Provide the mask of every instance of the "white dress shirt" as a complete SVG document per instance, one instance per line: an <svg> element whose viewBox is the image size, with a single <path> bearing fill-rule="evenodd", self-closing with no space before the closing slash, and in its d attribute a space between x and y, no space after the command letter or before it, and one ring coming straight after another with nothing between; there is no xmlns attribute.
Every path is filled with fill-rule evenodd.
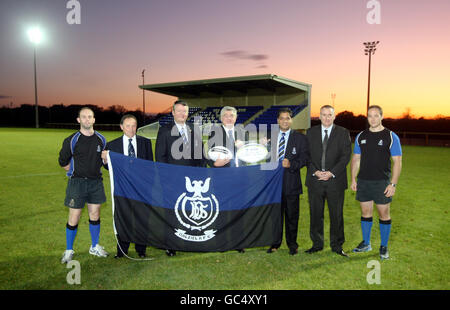
<svg viewBox="0 0 450 310"><path fill-rule="evenodd" d="M181 133L182 129L184 133L186 138L187 142L189 142L189 131L188 131L186 123L182 124L184 125L179 125L179 124L175 122L175 123L180 134L181 136Z"/></svg>
<svg viewBox="0 0 450 310"><path fill-rule="evenodd" d="M130 138L125 135L123 135L123 147L124 155L126 156L130 155L128 154L129 140ZM132 140L132 144L135 152L136 158L137 156L137 142L136 135L135 135L131 138Z"/></svg>
<svg viewBox="0 0 450 310"><path fill-rule="evenodd" d="M330 137L332 129L333 129L333 125L331 125L331 126L327 128L322 125L321 125L322 141L323 142L325 135L325 130L327 130L328 138Z"/></svg>
<svg viewBox="0 0 450 310"><path fill-rule="evenodd" d="M286 149L289 137L291 130L292 129L290 129L283 133L285 133L285 151ZM279 133L278 138L277 149L278 147L279 146L283 131L280 130ZM286 152L285 153L286 155Z"/></svg>

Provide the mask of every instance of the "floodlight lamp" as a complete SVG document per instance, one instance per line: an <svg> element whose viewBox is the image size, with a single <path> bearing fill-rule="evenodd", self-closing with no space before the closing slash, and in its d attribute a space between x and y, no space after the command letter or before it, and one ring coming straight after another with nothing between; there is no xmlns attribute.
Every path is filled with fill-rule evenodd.
<svg viewBox="0 0 450 310"><path fill-rule="evenodd" d="M42 40L42 33L39 28L35 27L31 29L27 32L29 38L31 42L35 44L39 44Z"/></svg>

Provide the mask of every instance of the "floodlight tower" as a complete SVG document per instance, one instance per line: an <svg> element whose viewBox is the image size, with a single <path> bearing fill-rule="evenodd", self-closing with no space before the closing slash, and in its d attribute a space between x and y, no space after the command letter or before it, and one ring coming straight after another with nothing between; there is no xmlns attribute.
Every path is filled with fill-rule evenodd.
<svg viewBox="0 0 450 310"><path fill-rule="evenodd" d="M367 102L367 107L366 112L367 114L370 102L370 86L371 66L371 55L375 53L376 49L376 45L381 41L373 41L371 42L365 42L363 43L365 47L364 49L365 55L369 55L369 60L368 79L368 83Z"/></svg>
<svg viewBox="0 0 450 310"><path fill-rule="evenodd" d="M35 94L35 122L36 128L39 128L39 124L38 105L37 86L36 59L36 55L37 45L41 42L42 38L42 33L39 28L36 27L31 29L27 32L30 41L34 44L34 74Z"/></svg>
<svg viewBox="0 0 450 310"><path fill-rule="evenodd" d="M145 91L144 87L145 83L144 79L145 75L145 69L143 69L142 74L142 84L143 88L142 86L143 96L143 125L145 125Z"/></svg>

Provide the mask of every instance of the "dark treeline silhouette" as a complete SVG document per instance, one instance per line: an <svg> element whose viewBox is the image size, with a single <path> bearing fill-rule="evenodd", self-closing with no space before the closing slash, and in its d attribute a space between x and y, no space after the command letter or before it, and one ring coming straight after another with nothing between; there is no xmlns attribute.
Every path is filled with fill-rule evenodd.
<svg viewBox="0 0 450 310"><path fill-rule="evenodd" d="M82 107L87 106L91 108L95 114L96 124L119 124L121 117L127 113L133 114L137 118L139 127L144 126L143 114L140 110L130 111L120 105L114 105L104 108L94 105L71 105L65 106L63 104L53 105L49 107L45 106L39 106L39 127L52 127L52 124L72 124L77 125L76 119L78 115L78 112ZM0 126L15 127L35 127L35 105L23 104L19 107L10 107L6 106L0 107ZM156 116L146 116L145 123L146 124L153 122ZM118 127L111 127L111 129L118 129Z"/></svg>
<svg viewBox="0 0 450 310"><path fill-rule="evenodd" d="M388 118L383 119L383 125L388 128L396 132L417 132L440 133L450 133L450 117L439 116L432 119L418 118L414 118L407 114L400 118L396 119ZM77 126L76 121L78 110L85 105L67 105L60 104L48 107L46 106L39 106L39 123L40 127L52 127L48 124L73 124ZM121 118L125 113L130 113L136 116L138 120L138 127L151 123L163 115L162 113L155 115L147 116L144 123L142 111L130 111L120 105L114 105L104 108L94 105L87 105L94 110L96 120L96 124L119 124ZM0 126L15 127L35 127L35 105L23 104L19 107L6 106L0 107ZM355 115L351 112L345 111L337 114L335 123L344 127L354 132L365 129L368 121L364 115ZM316 119L311 119L311 125L320 124L320 120ZM111 129L118 130L117 126Z"/></svg>
<svg viewBox="0 0 450 310"><path fill-rule="evenodd" d="M432 119L420 118L414 118L408 115L406 115L401 118L394 119L392 118L384 118L382 122L383 126L395 132L416 132L439 133L450 133L450 117L438 116ZM363 115L354 115L352 112L344 111L336 115L335 123L346 128L351 131L359 131L365 129L367 124L367 118ZM320 120L316 119L310 121L312 126L320 124Z"/></svg>

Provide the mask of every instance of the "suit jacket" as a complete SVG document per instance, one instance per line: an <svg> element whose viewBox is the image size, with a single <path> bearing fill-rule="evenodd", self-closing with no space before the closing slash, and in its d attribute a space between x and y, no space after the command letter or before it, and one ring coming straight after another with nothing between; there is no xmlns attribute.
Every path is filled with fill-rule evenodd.
<svg viewBox="0 0 450 310"><path fill-rule="evenodd" d="M326 182L330 189L344 190L348 188L347 177L347 165L349 162L351 154L351 142L349 132L348 130L340 126L334 124L328 140L326 153L325 156L325 170L333 173L335 177L328 180L328 181L318 181L316 177L312 175L318 170L321 170L322 146L322 140L321 125L314 126L307 131L307 136L310 152L311 159L307 169L306 186L311 189L313 189L318 186L323 186L325 182Z"/></svg>
<svg viewBox="0 0 450 310"><path fill-rule="evenodd" d="M208 139L208 150L216 146L224 146L229 148L233 152L233 156L235 156L237 150L234 144L230 140L228 135L222 125L216 125L211 128L211 133ZM249 137L248 131L245 131L242 126L236 125L234 128L234 141L239 140L244 141L248 141ZM207 162L210 167L216 168L213 160L208 159ZM231 162L222 167L230 167L233 161L229 161ZM219 138L222 137L222 139Z"/></svg>
<svg viewBox="0 0 450 310"><path fill-rule="evenodd" d="M201 130L196 125L194 131L194 125L190 123L186 123L187 129L188 142L187 145L183 145L183 140L174 122L173 122L167 126L160 127L158 133L155 148L155 159L157 162L161 162L178 165L203 167L206 165L203 156L203 146ZM172 153L172 147L174 151Z"/></svg>
<svg viewBox="0 0 450 310"><path fill-rule="evenodd" d="M137 157L143 159L153 161L153 153L152 149L151 140L141 136L136 135L137 151ZM107 143L106 148L106 150L108 150L119 153L124 154L123 143L123 136L120 137Z"/></svg>
<svg viewBox="0 0 450 310"><path fill-rule="evenodd" d="M298 195L303 193L302 188L300 169L308 164L309 160L309 151L307 139L302 133L291 129L285 150L285 156L283 157L290 161L290 168L284 168L283 183L283 189L282 191L284 195ZM278 147L278 141L272 142L271 155L272 160L277 157ZM278 137L278 132L271 135L273 136Z"/></svg>

